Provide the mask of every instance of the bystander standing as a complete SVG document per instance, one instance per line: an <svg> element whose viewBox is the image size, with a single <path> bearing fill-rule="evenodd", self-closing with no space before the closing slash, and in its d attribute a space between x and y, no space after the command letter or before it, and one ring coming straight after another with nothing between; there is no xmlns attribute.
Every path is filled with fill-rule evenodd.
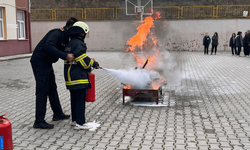
<svg viewBox="0 0 250 150"><path fill-rule="evenodd" d="M232 55L235 55L233 54L237 55L236 44L236 35L237 34L233 33L231 38L230 39L229 46L231 47Z"/></svg>

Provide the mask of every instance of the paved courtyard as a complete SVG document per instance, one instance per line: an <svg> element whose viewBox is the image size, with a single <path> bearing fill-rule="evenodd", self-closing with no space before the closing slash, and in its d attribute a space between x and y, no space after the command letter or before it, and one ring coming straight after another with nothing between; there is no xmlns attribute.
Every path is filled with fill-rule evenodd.
<svg viewBox="0 0 250 150"><path fill-rule="evenodd" d="M181 87L168 87L164 88L162 102L168 106L162 107L152 107L134 106L127 102L124 106L122 103L122 90L120 84L111 76L102 70L95 70L96 78L96 102L86 104L86 117L88 122L98 121L102 125L95 131L88 131L84 130L78 131L74 130L70 125L70 120L52 122L52 113L49 103L46 116L47 122L54 124L56 128L49 130L45 130L33 129L35 100L35 86L34 79L28 58L15 60L4 61L0 62L0 114L8 114L7 118L11 121L13 135L14 149L47 150L76 150L80 149L87 150L128 150L150 150L148 149L157 150L186 150L229 150L233 149L238 150L250 150L250 58L230 56L230 52L226 53L219 53L216 55L205 55L201 52L171 52L175 59L182 74ZM133 59L129 54L116 52L88 52L89 55L99 61L102 67L114 69L129 68L135 66ZM70 114L70 107L69 92L66 90L63 77L63 62L60 61L54 65L57 81L59 95L63 109L66 114Z"/></svg>

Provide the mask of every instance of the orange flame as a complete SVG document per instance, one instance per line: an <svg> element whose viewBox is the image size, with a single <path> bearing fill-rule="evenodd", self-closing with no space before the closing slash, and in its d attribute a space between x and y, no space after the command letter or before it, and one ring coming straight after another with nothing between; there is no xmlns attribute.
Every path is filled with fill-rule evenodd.
<svg viewBox="0 0 250 150"><path fill-rule="evenodd" d="M142 66L145 62L147 60L145 60L141 58L140 57L137 53L132 53L132 54L135 58L138 64L138 65ZM156 56L154 55L155 56L151 56L148 58L148 62L147 66L149 66L156 60Z"/></svg>
<svg viewBox="0 0 250 150"><path fill-rule="evenodd" d="M165 78L161 77L160 78L160 79L152 82L152 87L154 90L158 90L158 89L161 85L162 83L166 81Z"/></svg>
<svg viewBox="0 0 250 150"><path fill-rule="evenodd" d="M126 89L131 89L133 87L131 85L127 85L123 88Z"/></svg>
<svg viewBox="0 0 250 150"><path fill-rule="evenodd" d="M156 12L155 14L151 16L147 16L144 20L140 22L142 24L136 28L138 31L136 35L131 38L130 39L130 40L125 43L129 46L126 51L128 52L131 51L134 57L135 57L138 64L139 65L143 65L144 63L147 59L149 60L147 65L149 66L154 63L155 59L156 61L156 57L155 55L151 56L140 56L136 50L137 46L142 52L144 46L150 47L154 46L157 47L158 40L156 36L152 33L151 30L154 26L154 20L156 19L160 19L161 17L159 12ZM148 38L152 41L153 45L147 44ZM160 53L160 51L161 50L157 49L157 53ZM151 33L150 37L147 36L150 34L150 31Z"/></svg>
<svg viewBox="0 0 250 150"><path fill-rule="evenodd" d="M154 23L153 24L154 19L150 16L149 16L144 19L146 20L141 21L142 25L141 25L136 29L138 30L137 34L128 41L127 40L127 45L131 45L130 46L127 50L128 51L134 51L136 46L138 46L140 48L142 47L145 41L147 41L147 36L150 32L150 28L153 27Z"/></svg>
<svg viewBox="0 0 250 150"><path fill-rule="evenodd" d="M158 40L156 36L153 36L152 39L154 45L157 46Z"/></svg>
<svg viewBox="0 0 250 150"><path fill-rule="evenodd" d="M133 56L136 60L138 64L138 65L142 66L145 62L147 59L148 61L147 66L151 66L152 64L156 63L156 60L161 58L162 57L162 53L158 48L158 39L156 35L151 31L154 27L154 20L162 18L161 17L159 12L155 12L152 16L146 16L144 20L140 22L140 24L137 28L137 33L125 43L129 46L126 50L126 52L131 52ZM152 87L154 90L158 90L159 86L166 80L162 77L158 80L152 82ZM124 89L129 89L133 88L129 85L125 85ZM145 54L143 52L146 48L151 50L149 51Z"/></svg>

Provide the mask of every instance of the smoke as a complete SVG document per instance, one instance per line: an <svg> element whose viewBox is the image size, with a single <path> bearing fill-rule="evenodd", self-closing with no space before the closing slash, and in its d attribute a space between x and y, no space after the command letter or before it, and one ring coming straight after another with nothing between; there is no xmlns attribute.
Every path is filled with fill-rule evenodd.
<svg viewBox="0 0 250 150"><path fill-rule="evenodd" d="M148 63L145 69L116 70L110 69L104 69L113 76L120 82L124 84L132 86L132 88L142 89L145 88L149 88L158 89L158 87L167 83L167 87L177 87L181 85L182 76L180 71L178 68L178 64L175 60L175 57L168 52L157 38L166 39L166 34L165 30L167 30L166 26L167 22L166 21L162 22L163 21L154 24L157 19L161 18L159 12L155 12L152 16L145 17L143 21L139 22L137 29L137 33L126 42L126 46L124 50L132 55L135 59L139 68L141 68L145 61L147 60Z"/></svg>
<svg viewBox="0 0 250 150"><path fill-rule="evenodd" d="M160 74L157 72L152 70L138 69L123 70L123 69L118 70L112 69L104 69L105 71L113 76L121 83L126 85L130 85L135 89L140 89L147 88L151 86L152 81L158 78L160 78Z"/></svg>
<svg viewBox="0 0 250 150"><path fill-rule="evenodd" d="M158 76L154 78L159 78L159 75L165 78L166 86L167 87L174 87L179 86L181 85L182 75L180 68L178 68L178 63L176 60L176 59L173 54L172 55L169 51L163 50L161 50L161 53L154 53L154 55L156 58L154 62L149 65L147 65L145 69L149 70L153 70L158 73ZM145 61L148 57L146 56L152 56L152 48L150 52L146 47L144 50L143 56L140 57L143 58ZM142 66L137 66L140 67Z"/></svg>
<svg viewBox="0 0 250 150"><path fill-rule="evenodd" d="M153 81L156 81L162 77L166 78L165 79L165 82L159 84L163 84L165 88L170 89L176 90L180 90L182 88L181 86L182 76L183 78L181 71L178 67L178 64L173 55L167 51L164 51L161 55L157 56L156 62L150 66L146 66L145 69L127 69L129 70L121 69L117 70L113 69L102 69L105 71L116 78L119 82L124 84L126 85L130 85L135 89L139 89L152 88L151 84L152 84ZM143 66L139 66L137 67L141 67Z"/></svg>
<svg viewBox="0 0 250 150"><path fill-rule="evenodd" d="M113 69L104 69L105 71L115 77L119 82L124 84L126 85L130 85L135 89L139 89L152 88L151 85L153 81L156 81L162 77L166 78L165 79L165 82L159 84L163 84L166 88L176 90L182 89L181 85L182 77L183 77L181 71L178 67L178 64L173 55L167 51L164 51L161 55L157 56L156 62L150 66L146 66L145 69L127 69L129 70L121 69L117 70ZM137 67L141 67L143 66L139 66Z"/></svg>
<svg viewBox="0 0 250 150"><path fill-rule="evenodd" d="M182 74L179 68L178 69L178 64L175 59L173 55L171 55L168 51L164 51L163 54L162 58L158 64L158 69L157 69L166 80L167 82L167 86L179 86L181 85L182 75Z"/></svg>

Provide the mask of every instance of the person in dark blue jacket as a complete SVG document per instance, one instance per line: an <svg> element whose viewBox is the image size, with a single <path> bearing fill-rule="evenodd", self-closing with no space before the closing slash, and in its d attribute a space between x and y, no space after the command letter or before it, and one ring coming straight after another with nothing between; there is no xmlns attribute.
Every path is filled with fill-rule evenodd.
<svg viewBox="0 0 250 150"><path fill-rule="evenodd" d="M236 46L238 49L238 55L237 53L238 57L240 57L241 49L243 45L243 43L242 32L240 31L236 34L238 35L236 39Z"/></svg>
<svg viewBox="0 0 250 150"><path fill-rule="evenodd" d="M78 20L74 18L70 18L66 23L66 26L62 28L54 29L48 32L38 44L35 49L30 60L36 82L36 107L35 122L33 126L35 128L47 129L51 129L55 126L47 123L44 119L46 113L47 97L49 97L50 104L53 111L53 121L56 121L70 118L70 116L63 113L59 99L57 91L57 86L55 80L54 70L51 64L57 62L59 58L70 61L74 61L74 57L73 54L68 54L64 52L65 46L68 42L68 37L66 37L66 33L69 28Z"/></svg>
<svg viewBox="0 0 250 150"><path fill-rule="evenodd" d="M210 43L211 43L211 39L208 35L208 33L205 33L205 35L203 39L204 50L204 54L208 54L208 51Z"/></svg>
<svg viewBox="0 0 250 150"><path fill-rule="evenodd" d="M66 88L70 90L71 103L72 121L72 125L75 125L74 129L78 130L83 129L89 129L92 128L88 126L85 122L85 102L87 90L89 88L91 88L91 84L88 77L88 73L90 72L92 67L96 68L97 69L99 68L99 64L95 60L90 58L86 53L87 49L86 45L84 42L85 37L88 35L90 29L89 28L87 24L81 21L79 21L74 24L72 28L70 28L67 34L70 38L70 42L66 45L65 52L74 54L75 60L74 62L65 60L64 67L64 74L66 86Z"/></svg>

